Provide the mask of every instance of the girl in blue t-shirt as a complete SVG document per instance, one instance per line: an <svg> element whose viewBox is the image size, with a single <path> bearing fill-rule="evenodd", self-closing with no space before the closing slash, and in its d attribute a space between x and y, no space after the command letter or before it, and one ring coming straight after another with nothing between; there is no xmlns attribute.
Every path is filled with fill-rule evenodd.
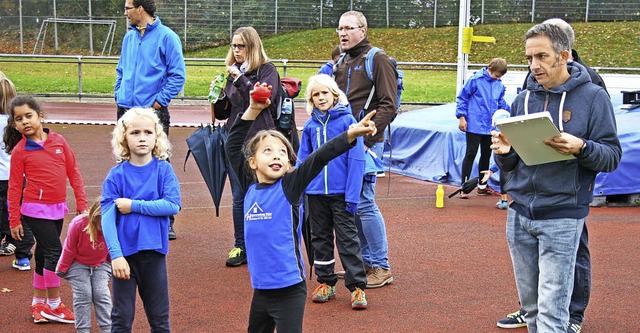
<svg viewBox="0 0 640 333"><path fill-rule="evenodd" d="M114 154L119 164L112 168L102 186L101 208L102 212L102 228L112 262L113 283L112 331L131 331L135 311L136 289L137 287L152 331L170 331L169 318L169 303L166 258L169 242L169 217L178 213L181 208L180 190L178 180L171 166L167 160L170 156L170 143L155 112L149 108L131 108L120 118L114 130L111 142Z"/></svg>
<svg viewBox="0 0 640 333"><path fill-rule="evenodd" d="M244 229L248 267L254 291L249 318L248 332L264 332L276 330L280 332L301 332L306 298L305 272L302 255L301 236L298 207L306 187L329 161L350 149L358 136L375 134L376 128L371 118L375 112L368 114L362 121L316 150L294 170L290 171L295 162L295 153L289 142L279 131L271 130L261 131L243 144L254 120L272 102L259 103L251 99L248 109L233 123L226 146L231 165L238 176L245 194L244 207Z"/></svg>

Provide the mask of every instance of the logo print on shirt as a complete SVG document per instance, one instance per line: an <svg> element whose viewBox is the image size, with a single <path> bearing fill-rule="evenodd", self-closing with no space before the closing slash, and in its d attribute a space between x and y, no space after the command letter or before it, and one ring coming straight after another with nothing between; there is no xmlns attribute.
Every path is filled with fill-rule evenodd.
<svg viewBox="0 0 640 333"><path fill-rule="evenodd" d="M268 212L264 212L257 202L255 202L245 214L244 219L245 217L245 221L267 220L271 220L272 218L272 213Z"/></svg>
<svg viewBox="0 0 640 333"><path fill-rule="evenodd" d="M363 65L362 67L362 65L357 65L359 66L354 67L354 71L358 71L362 70Z"/></svg>
<svg viewBox="0 0 640 333"><path fill-rule="evenodd" d="M56 154L62 154L63 153L62 150L63 149L57 148L55 151Z"/></svg>

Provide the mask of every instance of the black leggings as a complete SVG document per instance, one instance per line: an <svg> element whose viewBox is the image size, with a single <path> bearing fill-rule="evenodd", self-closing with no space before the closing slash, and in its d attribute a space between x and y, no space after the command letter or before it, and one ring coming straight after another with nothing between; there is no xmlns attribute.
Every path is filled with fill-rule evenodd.
<svg viewBox="0 0 640 333"><path fill-rule="evenodd" d="M34 257L36 265L36 273L44 276L43 269L46 269L52 272L56 272L56 266L61 255L62 247L60 237L63 225L63 219L53 220L29 217L23 215L23 222L26 222L30 228L36 241L36 245L34 253Z"/></svg>
<svg viewBox="0 0 640 333"><path fill-rule="evenodd" d="M475 158L478 150L478 146L480 146L480 158L478 166L479 179L482 179L482 174L479 173L485 170L489 170L489 164L491 153L491 135L483 135L466 132L466 151L462 166L462 173L461 175L463 183L469 179Z"/></svg>

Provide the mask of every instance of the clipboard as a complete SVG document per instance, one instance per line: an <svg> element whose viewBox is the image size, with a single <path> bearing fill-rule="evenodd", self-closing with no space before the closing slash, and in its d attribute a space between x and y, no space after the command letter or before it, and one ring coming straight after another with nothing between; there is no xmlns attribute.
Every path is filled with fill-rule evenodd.
<svg viewBox="0 0 640 333"><path fill-rule="evenodd" d="M496 126L505 136L509 141L512 147L527 166L531 166L553 162L576 159L574 155L563 155L544 143L544 139L550 139L561 134L553 122L550 113L547 111L529 114L496 120Z"/></svg>

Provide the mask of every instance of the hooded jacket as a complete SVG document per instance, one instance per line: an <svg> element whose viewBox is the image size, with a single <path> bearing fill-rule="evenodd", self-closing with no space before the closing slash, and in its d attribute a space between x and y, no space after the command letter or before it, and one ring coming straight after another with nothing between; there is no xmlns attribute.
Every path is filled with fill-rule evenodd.
<svg viewBox="0 0 640 333"><path fill-rule="evenodd" d="M506 102L504 98L506 89L504 85L501 81L492 78L486 67L476 72L468 79L457 97L456 104L456 118L465 117L467 124L467 132L482 135L489 135L492 128L492 117L496 110L503 109L510 111L510 107Z"/></svg>
<svg viewBox="0 0 640 333"><path fill-rule="evenodd" d="M604 89L592 83L585 68L576 62L569 62L566 67L571 76L567 81L549 90L545 90L531 75L527 81L527 90L519 94L513 102L511 112L512 116L545 111L545 102L555 125L562 131L583 139L587 146L575 155L576 159L531 166L526 166L513 149L507 154L495 155L495 159L501 171L510 172L506 181L505 188L513 200L511 207L521 214L531 219L584 218L588 215L589 205L593 199L593 191L596 174L600 172L611 172L618 166L622 153L621 146L618 138L613 108L608 95ZM527 94L529 95L527 104L525 105ZM563 94L565 99L562 105Z"/></svg>
<svg viewBox="0 0 640 333"><path fill-rule="evenodd" d="M360 200L365 163L365 153L363 141L360 136L356 141L356 146L329 162L307 187L306 194L313 195L330 195L345 194L345 202L357 204ZM331 139L338 136L348 129L350 125L357 123L348 106L338 103L324 114L316 108L313 109L311 116L306 122L303 129L298 157L298 164L302 163L310 154Z"/></svg>
<svg viewBox="0 0 640 333"><path fill-rule="evenodd" d="M397 76L396 69L385 52L377 52L373 59L373 82L369 79L365 70L365 57L373 46L366 38L347 52L341 63L336 65L335 74L335 80L341 90L345 92L352 108L353 115L357 120L361 119L361 114L374 84L376 88L375 93L367 110L364 110L364 115L375 109L377 114L371 119L376 123L377 131L376 136L367 136L364 143L369 147L384 140L384 130L390 123L396 113L397 87Z"/></svg>
<svg viewBox="0 0 640 333"><path fill-rule="evenodd" d="M157 15L153 24L148 24L145 33L141 36L135 25L130 26L129 30L123 39L121 53L116 70L117 76L115 86L115 99L119 107L127 109L134 107L151 107L156 101L161 105L166 107L179 92L183 88L186 78L185 62L183 57L181 41L177 34L163 24Z"/></svg>

